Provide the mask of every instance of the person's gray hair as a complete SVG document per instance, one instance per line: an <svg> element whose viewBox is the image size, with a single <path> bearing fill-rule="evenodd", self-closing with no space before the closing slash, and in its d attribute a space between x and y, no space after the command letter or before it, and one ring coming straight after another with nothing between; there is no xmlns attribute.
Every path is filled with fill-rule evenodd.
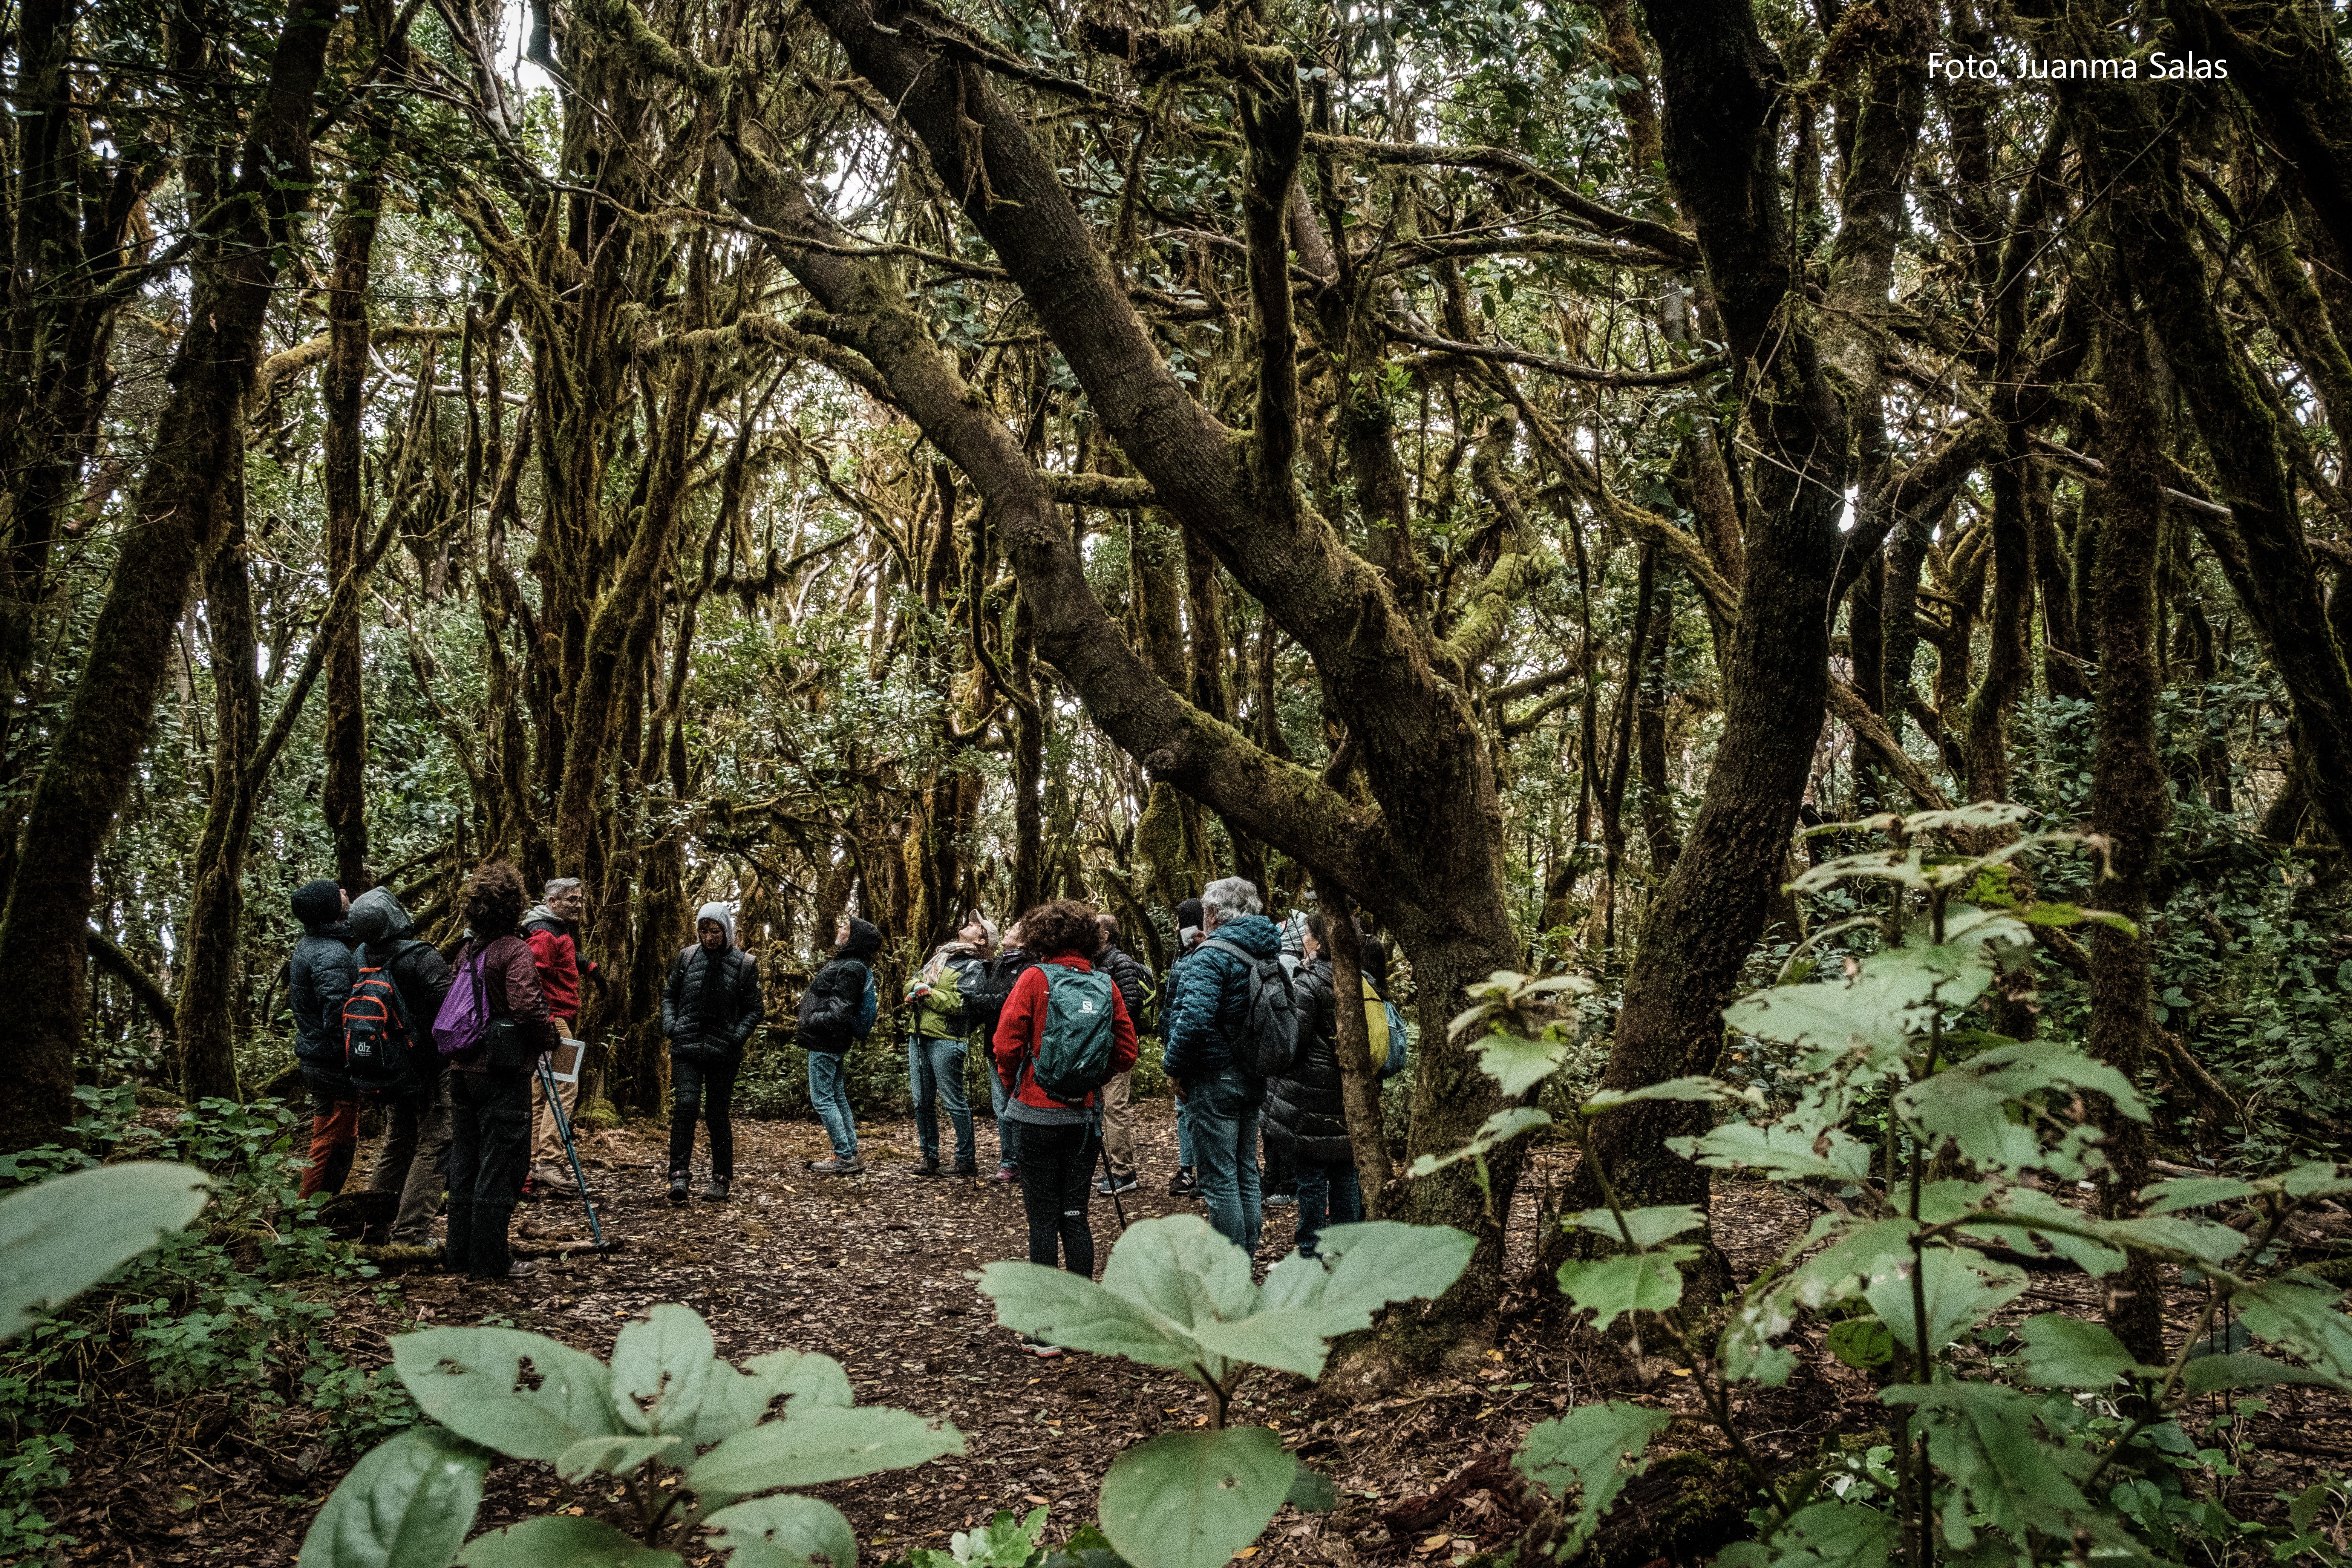
<svg viewBox="0 0 2352 1568"><path fill-rule="evenodd" d="M580 878L558 878L550 879L544 884L542 891L542 902L550 902L560 896L583 886Z"/></svg>
<svg viewBox="0 0 2352 1568"><path fill-rule="evenodd" d="M1263 905L1255 885L1244 878L1234 877L1213 881L1202 890L1202 900L1205 910L1215 910L1220 924L1226 918L1263 913Z"/></svg>

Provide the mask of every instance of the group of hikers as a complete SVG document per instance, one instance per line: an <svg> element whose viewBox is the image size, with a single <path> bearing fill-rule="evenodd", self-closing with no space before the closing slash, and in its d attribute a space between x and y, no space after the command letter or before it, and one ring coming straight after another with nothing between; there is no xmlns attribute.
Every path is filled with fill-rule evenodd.
<svg viewBox="0 0 2352 1568"><path fill-rule="evenodd" d="M1363 1216L1344 1108L1329 931L1319 912L1276 924L1251 881L1228 877L1178 905L1179 956L1160 979L1123 949L1116 918L1065 898L1036 906L1003 932L976 912L919 967L905 987L908 1070L921 1153L913 1174L980 1176L973 1117L964 1089L966 1055L977 1041L989 1064L1000 1183L1022 1187L1031 1261L1090 1276L1095 1263L1088 1200L1139 1186L1130 1089L1143 1039L1156 1034L1178 1105L1178 1164L1169 1194L1199 1198L1216 1231L1254 1255L1268 1204L1296 1203L1297 1249L1312 1257L1323 1229ZM286 971L299 1064L314 1104L302 1195L340 1193L352 1173L363 1103L381 1104L388 1125L367 1189L397 1197L368 1238L425 1247L446 1190L446 1264L479 1279L524 1276L537 1266L511 1256L507 1234L519 1202L576 1193L576 1170L558 1166L579 1078L543 1066L568 1049L583 984L601 978L580 947L586 897L578 879L549 880L533 908L513 866L495 860L476 868L460 894L467 935L451 958L418 938L411 917L387 888L352 893L331 878L304 883L290 900L303 930ZM737 1074L764 1016L758 963L740 944L730 908L715 901L698 910L695 939L671 962L659 1018L673 1066L667 1201L688 1203L697 1124L709 1129L708 1201L727 1201L734 1177L730 1110ZM808 1169L842 1177L865 1173L844 1062L880 1014L874 964L885 935L865 919L841 917L831 958L809 981L795 1014L795 1040L806 1051L809 1096L832 1149ZM1368 937L1359 955L1374 1076L1402 1065L1402 1024L1386 996L1387 946ZM942 1163L940 1110L953 1131L952 1164Z"/></svg>

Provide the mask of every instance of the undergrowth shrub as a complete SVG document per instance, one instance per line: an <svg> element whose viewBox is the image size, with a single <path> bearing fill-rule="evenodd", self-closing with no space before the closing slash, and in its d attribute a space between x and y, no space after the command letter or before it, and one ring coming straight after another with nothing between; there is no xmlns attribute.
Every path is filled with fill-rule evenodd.
<svg viewBox="0 0 2352 1568"><path fill-rule="evenodd" d="M72 1457L95 1428L102 1407L131 1392L165 1405L204 1394L226 1397L227 1416L249 1429L278 1411L315 1411L331 1447L358 1447L414 1421L414 1409L397 1384L355 1353L352 1336L336 1322L336 1299L362 1289L377 1271L315 1221L321 1200L299 1199L295 1141L309 1117L280 1102L208 1100L159 1129L133 1121L131 1090L81 1089L86 1113L73 1127L79 1147L47 1146L0 1159L0 1192L24 1189L47 1177L144 1159L176 1158L209 1177L213 1200L197 1226L169 1235L67 1307L40 1313L0 1351L0 1558L62 1543L37 1497L70 1480Z"/></svg>
<svg viewBox="0 0 2352 1568"><path fill-rule="evenodd" d="M2344 1483L2332 1477L2287 1500L2284 1527L2244 1518L2238 1449L2268 1387L2299 1383L2352 1390L2352 1321L2339 1310L2342 1289L2297 1267L2284 1237L2292 1215L2352 1186L2332 1161L2311 1161L2263 1178L2188 1177L2120 1192L2101 1148L2108 1132L2151 1111L2137 1083L2062 1042L2006 1040L1970 1014L2041 928L2101 922L2139 935L2118 917L2010 896L2007 861L2065 834L2015 837L2024 808L1993 805L1834 826L1832 833L1885 832L1892 847L1841 857L1797 879L1800 893L1860 881L1891 889L1898 939L1823 968L1801 946L1778 984L1725 1009L1735 1056L1776 1063L1769 1083L1700 1076L1592 1096L1564 1121L1533 1105L1499 1111L1465 1149L1416 1162L1418 1175L1556 1122L1590 1154L1592 1121L1639 1100L1710 1101L1730 1113L1706 1132L1669 1142L1700 1164L1773 1181L1807 1197L1818 1217L1785 1254L1724 1305L1685 1300L1685 1269L1706 1254L1706 1212L1692 1205L1626 1206L1594 1165L1605 1205L1564 1219L1589 1245L1558 1277L1574 1308L1685 1372L1745 1481L1756 1535L1717 1556L1723 1568L2023 1563L2347 1562ZM1586 1543L1676 1414L1631 1400L1581 1405L1531 1430L1516 1463L1557 1500L1521 1549L1567 1557ZM1830 1444L1809 1461L1766 1460L1752 1448L1748 1391L1785 1386L1797 1367L1796 1334L1823 1328L1829 1353L1879 1378L1886 1422L1873 1444ZM2071 1314L2011 1310L2028 1286L2024 1263L2102 1282L2136 1259L2153 1261L2197 1298L2196 1322L2176 1343L2127 1346L2105 1326ZM1557 1069L1575 1044L1569 1030L1539 1019L1580 980L1497 974L1457 1022L1507 1094L1521 1094ZM2011 841L1985 856L1932 851L1930 837ZM2083 1185L2104 1190L2097 1205L2069 1202Z"/></svg>

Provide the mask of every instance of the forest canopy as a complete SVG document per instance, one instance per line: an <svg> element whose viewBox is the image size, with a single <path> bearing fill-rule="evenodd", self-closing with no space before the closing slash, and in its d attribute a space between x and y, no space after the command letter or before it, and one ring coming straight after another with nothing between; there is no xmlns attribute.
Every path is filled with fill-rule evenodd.
<svg viewBox="0 0 2352 1568"><path fill-rule="evenodd" d="M316 874L394 889L436 942L457 935L458 883L485 858L587 882L603 982L585 1000L592 1099L625 1116L665 1103L657 992L704 900L728 900L770 985L788 999L848 910L886 932L883 994L968 914L1086 897L1163 969L1177 902L1228 874L1391 935L1419 1032L1402 1153L1451 1152L1512 1104L1447 1027L1496 970L1586 975L1575 1074L1621 1091L1725 1066L1722 1005L1837 921L1901 909L1845 888L1789 890L1805 865L1864 841L1805 828L1993 801L1963 847L1985 855L2031 825L2093 835L2090 851L2011 860L1979 898L2072 900L2123 918L2079 938L2052 925L1992 999L1998 1028L2087 1050L2226 1146L2334 1138L2352 1117L2339 937L2352 816L2352 520L2337 431L2352 393L2352 95L2337 5L2209 1L2007 9L1891 0L1092 6L995 0L220 3L18 0L5 40L6 391L0 416L0 1151L53 1141L87 1085L138 1080L199 1100L259 1093L291 1059L276 1006L291 888ZM1471 1229L1482 1248L1448 1300L1457 1322L1491 1313L1521 1150L1385 1189L1375 1212ZM1607 1121L1563 1204L1590 1206L1592 1165L1643 1202L1706 1204L1707 1173L1668 1145L1708 1127L1706 1103L1662 1099ZM2124 1188L2147 1149L2116 1129Z"/></svg>

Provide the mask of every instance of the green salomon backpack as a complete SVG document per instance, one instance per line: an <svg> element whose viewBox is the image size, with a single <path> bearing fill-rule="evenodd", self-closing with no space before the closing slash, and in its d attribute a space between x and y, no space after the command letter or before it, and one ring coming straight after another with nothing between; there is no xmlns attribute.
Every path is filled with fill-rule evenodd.
<svg viewBox="0 0 2352 1568"><path fill-rule="evenodd" d="M1082 973L1056 963L1044 963L1047 994L1045 1022L1032 1063L1033 1079L1049 1096L1066 1104L1078 1104L1106 1082L1114 1073L1116 984L1108 974L1098 972Z"/></svg>

